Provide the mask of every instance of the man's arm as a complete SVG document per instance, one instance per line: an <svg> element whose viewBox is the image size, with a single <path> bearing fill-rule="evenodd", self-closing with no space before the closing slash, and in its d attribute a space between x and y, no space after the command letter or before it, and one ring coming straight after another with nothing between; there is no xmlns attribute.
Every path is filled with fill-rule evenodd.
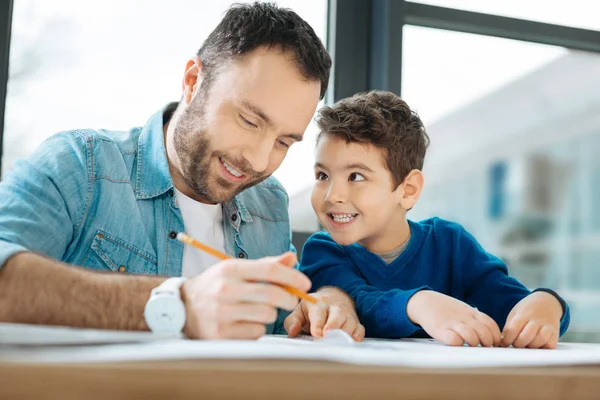
<svg viewBox="0 0 600 400"><path fill-rule="evenodd" d="M9 322L43 324L105 329L128 330L148 330L143 315L144 306L150 295L151 290L162 282L163 278L140 276L131 276L91 271L67 265L30 252L22 252L11 257L0 270L0 322Z"/></svg>

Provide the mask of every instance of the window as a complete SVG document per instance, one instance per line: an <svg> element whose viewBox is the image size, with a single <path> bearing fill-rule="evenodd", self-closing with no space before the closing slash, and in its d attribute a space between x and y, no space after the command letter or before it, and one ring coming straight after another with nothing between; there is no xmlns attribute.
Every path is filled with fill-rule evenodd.
<svg viewBox="0 0 600 400"><path fill-rule="evenodd" d="M600 239L600 212L596 206L600 200L600 164L595 156L600 150L600 95L595 88L600 87L600 55L504 39L407 26L404 31L403 97L423 117L432 141L425 163L425 188L420 202L409 215L416 220L435 215L459 222L475 235L486 250L503 258L509 264L510 272L530 288L543 286L557 289L572 306L572 321L568 339L585 341L598 339L600 332L600 274L597 269L600 259L597 243Z"/></svg>
<svg viewBox="0 0 600 400"><path fill-rule="evenodd" d="M556 0L549 0L541 2L537 0L419 0L414 2L450 8L522 19L586 29L600 30L600 20L596 17L600 11L600 4L589 0L572 0L568 1Z"/></svg>

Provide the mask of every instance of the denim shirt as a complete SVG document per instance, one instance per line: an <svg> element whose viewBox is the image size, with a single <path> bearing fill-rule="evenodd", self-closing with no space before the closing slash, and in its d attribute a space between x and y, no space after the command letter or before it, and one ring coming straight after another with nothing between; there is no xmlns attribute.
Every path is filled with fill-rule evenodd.
<svg viewBox="0 0 600 400"><path fill-rule="evenodd" d="M169 170L164 141L163 125L171 116L177 103L173 103L153 115L143 128L134 128L127 132L100 130L75 130L59 133L46 140L27 160L19 161L0 184L0 267L10 256L23 251L33 251L72 264L96 270L145 275L180 276L182 272L183 244L176 240L176 233L184 230L182 216L174 197L174 186ZM231 256L251 259L282 254L288 250L295 251L291 243L287 193L275 178L271 177L261 183L244 191L231 200L222 204L226 252ZM267 326L268 332L280 332L285 313L280 312L277 323Z"/></svg>

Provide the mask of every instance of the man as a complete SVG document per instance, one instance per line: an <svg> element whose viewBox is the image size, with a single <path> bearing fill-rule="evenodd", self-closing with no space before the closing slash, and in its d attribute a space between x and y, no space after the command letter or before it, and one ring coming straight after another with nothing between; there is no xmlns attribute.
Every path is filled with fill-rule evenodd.
<svg viewBox="0 0 600 400"><path fill-rule="evenodd" d="M295 13L268 3L232 6L192 60L188 61L182 81L183 96L179 104L170 104L150 118L145 126L125 132L78 130L61 133L50 138L26 161L19 162L0 185L0 293L0 321L166 332L183 332L191 338L256 338L267 332L283 332L282 318L277 318L277 309L294 310L283 324L292 337L304 329L318 337L327 329L342 328L359 340L365 335L349 298L338 289L327 288L313 295L329 306L325 307L303 303L284 289L284 285L303 291L310 290L310 281L297 270L287 211L288 197L281 185L271 175L283 160L290 146L301 139L327 86L332 61L311 27ZM177 241L177 233L182 231L234 257L222 263ZM122 272L109 275L98 271Z"/></svg>

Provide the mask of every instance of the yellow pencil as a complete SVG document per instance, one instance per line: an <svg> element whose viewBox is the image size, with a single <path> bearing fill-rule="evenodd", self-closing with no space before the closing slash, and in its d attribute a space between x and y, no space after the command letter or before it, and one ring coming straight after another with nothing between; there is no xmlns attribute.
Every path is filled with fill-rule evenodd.
<svg viewBox="0 0 600 400"><path fill-rule="evenodd" d="M219 259L224 260L231 258L233 258L217 250L194 239L182 232L177 234L177 239L182 242L198 249L204 251L213 256ZM285 285L279 285L290 293L296 296L313 304L318 304L319 302L317 299L295 288Z"/></svg>

